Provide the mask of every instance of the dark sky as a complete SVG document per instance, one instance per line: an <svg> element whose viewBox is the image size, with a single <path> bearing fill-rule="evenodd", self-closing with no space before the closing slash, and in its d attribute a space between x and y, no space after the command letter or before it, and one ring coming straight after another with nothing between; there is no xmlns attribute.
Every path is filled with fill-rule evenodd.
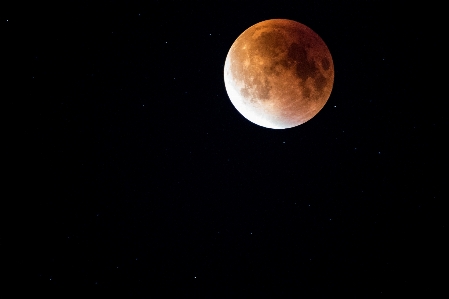
<svg viewBox="0 0 449 299"><path fill-rule="evenodd" d="M38 290L100 295L121 292L128 297L227 298L258 298L265 293L274 298L318 298L345 293L345 298L397 297L406 294L427 294L430 299L442 287L443 277L435 274L446 269L447 214L444 207L443 184L445 160L442 155L447 119L442 117L444 103L434 65L440 63L440 42L431 21L438 8L423 5L414 7L410 2L393 6L381 1L352 1L344 5L335 1L277 1L146 1L136 2L118 1L35 4L25 10L6 10L3 19L7 41L12 45L22 44L20 61L27 65L19 72L25 76L20 92L25 94L17 104L22 121L17 122L20 178L21 184L18 195L22 211L14 244L23 258L17 262L22 286L35 285ZM232 106L224 87L223 68L228 49L242 32L259 21L282 17L303 23L318 33L330 49L336 70L333 91L325 107L311 121L287 130L270 130L249 122Z"/></svg>

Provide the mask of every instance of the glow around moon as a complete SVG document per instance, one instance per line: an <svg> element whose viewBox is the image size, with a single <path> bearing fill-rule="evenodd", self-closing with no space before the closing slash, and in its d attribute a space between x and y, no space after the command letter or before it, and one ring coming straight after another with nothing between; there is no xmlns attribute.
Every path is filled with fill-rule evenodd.
<svg viewBox="0 0 449 299"><path fill-rule="evenodd" d="M224 72L225 87L232 103L239 112L247 119L256 124L267 128L280 129L290 128L304 123L312 118L323 108L329 97L333 86L334 76L334 67L331 55L327 47L321 38L307 26L294 21L282 19L274 19L261 22L252 26L242 33L233 44L226 58Z"/></svg>

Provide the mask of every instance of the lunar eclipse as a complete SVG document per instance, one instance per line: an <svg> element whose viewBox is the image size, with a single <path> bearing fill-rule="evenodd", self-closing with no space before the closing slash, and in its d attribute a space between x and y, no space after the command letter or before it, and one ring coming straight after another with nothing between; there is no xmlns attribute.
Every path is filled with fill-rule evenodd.
<svg viewBox="0 0 449 299"><path fill-rule="evenodd" d="M315 116L325 105L331 93L334 79L334 66L330 52L323 40L310 28L295 21L283 19L272 19L255 24L246 30L235 40L226 57L224 72L225 87L232 103L243 116L255 124L268 128L277 129L284 129L293 127L303 124Z"/></svg>

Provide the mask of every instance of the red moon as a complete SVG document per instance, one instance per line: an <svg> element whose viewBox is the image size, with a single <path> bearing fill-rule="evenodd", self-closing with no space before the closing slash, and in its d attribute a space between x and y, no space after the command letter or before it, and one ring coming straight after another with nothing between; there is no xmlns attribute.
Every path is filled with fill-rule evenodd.
<svg viewBox="0 0 449 299"><path fill-rule="evenodd" d="M325 105L331 93L334 80L334 66L330 52L323 40L310 28L295 21L283 19L272 19L255 24L246 30L235 40L226 57L224 72L225 87L232 103L243 116L255 124L268 128L277 129L284 129L294 127L302 124L314 117Z"/></svg>

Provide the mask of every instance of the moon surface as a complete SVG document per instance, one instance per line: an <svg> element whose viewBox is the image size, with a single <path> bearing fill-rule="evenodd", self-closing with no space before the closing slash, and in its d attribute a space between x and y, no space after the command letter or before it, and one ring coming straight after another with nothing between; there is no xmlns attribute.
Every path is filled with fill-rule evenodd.
<svg viewBox="0 0 449 299"><path fill-rule="evenodd" d="M277 129L285 129L300 125L311 119L323 108L331 93L334 80L334 66L330 52L323 40L310 28L295 21L283 19L272 19L255 24L243 32L235 41L228 52L225 63L224 72L225 87L232 103L243 116L255 124L268 128Z"/></svg>

